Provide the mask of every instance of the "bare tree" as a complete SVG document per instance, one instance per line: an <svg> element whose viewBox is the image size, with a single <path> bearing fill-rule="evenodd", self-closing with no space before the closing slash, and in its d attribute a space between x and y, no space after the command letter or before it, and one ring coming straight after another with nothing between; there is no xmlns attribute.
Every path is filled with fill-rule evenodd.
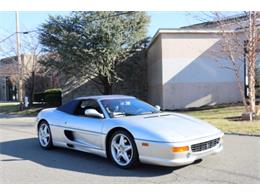
<svg viewBox="0 0 260 195"><path fill-rule="evenodd" d="M4 68L0 69L0 75L4 76L8 76L13 84L18 85L21 80L22 86L21 95L24 100L25 93L25 85L26 81L31 80L29 93L27 93L29 96L30 105L32 105L33 96L34 92L35 84L35 74L45 74L44 67L37 61L41 55L41 50L37 34L34 32L30 33L30 31L22 40L21 57L21 61L19 65L16 54L15 41L14 36L7 40L1 44L0 54Z"/></svg>
<svg viewBox="0 0 260 195"><path fill-rule="evenodd" d="M239 29L243 28L243 19L235 19L232 21L227 20L225 15L224 15L219 12L214 12L213 15L214 15L217 22L217 27L221 32L222 39L221 42L221 48L220 50L224 56L228 59L229 63L221 66L234 72L236 80L237 85L246 111L248 111L248 107L244 91L244 85L241 81L241 69L243 68L244 64L244 53L245 49L244 40L245 38L242 31L240 30L239 32L234 29L239 28Z"/></svg>
<svg viewBox="0 0 260 195"><path fill-rule="evenodd" d="M229 17L227 12L212 12L208 13L203 13L205 17L198 17L201 21L205 20L203 24L196 25L192 27L199 28L205 28L214 29L219 31L221 36L220 46L213 54L216 60L220 62L220 66L224 68L233 72L235 76L237 85L244 105L246 113L249 114L249 119L252 120L255 113L256 113L255 96L256 96L255 91L256 51L259 40L259 32L257 29L257 15L260 15L256 12L243 12L236 16ZM242 83L241 75L245 62L247 67L248 89L249 87L248 94L249 98L246 99L244 87L244 83ZM228 60L223 61L224 58Z"/></svg>
<svg viewBox="0 0 260 195"><path fill-rule="evenodd" d="M255 100L256 94L255 88L256 82L256 57L257 44L259 40L259 35L257 29L256 22L257 16L257 12L253 11L254 12L249 12L249 25L247 50L248 70L248 76L249 96L249 109L251 113L255 114L256 112L256 102L255 104L256 98Z"/></svg>

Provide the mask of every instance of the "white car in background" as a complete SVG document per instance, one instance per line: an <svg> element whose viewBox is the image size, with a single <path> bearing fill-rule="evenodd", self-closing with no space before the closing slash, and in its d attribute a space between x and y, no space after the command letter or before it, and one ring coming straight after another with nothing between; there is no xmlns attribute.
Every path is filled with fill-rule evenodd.
<svg viewBox="0 0 260 195"><path fill-rule="evenodd" d="M220 152L223 148L222 138L223 134L220 130L200 120L181 114L170 112L162 112L157 108L135 98L136 97L117 95L109 95L105 96L94 96L77 98L64 105L57 108L44 109L37 115L37 132L40 145L45 149L49 149L54 146L73 149L91 153L110 158L117 165L122 168L131 168L139 162L167 166L180 166L190 164L197 160L209 155Z"/></svg>

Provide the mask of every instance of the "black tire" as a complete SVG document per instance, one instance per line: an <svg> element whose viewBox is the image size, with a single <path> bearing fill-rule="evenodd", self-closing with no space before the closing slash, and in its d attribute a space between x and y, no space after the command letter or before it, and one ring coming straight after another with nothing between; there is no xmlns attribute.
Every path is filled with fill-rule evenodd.
<svg viewBox="0 0 260 195"><path fill-rule="evenodd" d="M138 152L133 136L128 132L124 130L119 130L115 132L114 132L109 139L108 150L108 156L112 161L114 164L123 169L128 169L136 167L139 163L139 156ZM130 142L132 146L132 153L131 151L132 156L130 161L126 165L118 164L116 160L115 160L111 150L111 146L113 138L120 135L124 135L129 140L125 140Z"/></svg>
<svg viewBox="0 0 260 195"><path fill-rule="evenodd" d="M52 136L50 127L47 121L42 121L38 126L38 133L37 131L38 139L39 143L42 148L48 150L53 148ZM42 141L40 139L40 128L44 125L46 125L48 127L47 131L49 134L48 143L47 141L46 145L42 143Z"/></svg>

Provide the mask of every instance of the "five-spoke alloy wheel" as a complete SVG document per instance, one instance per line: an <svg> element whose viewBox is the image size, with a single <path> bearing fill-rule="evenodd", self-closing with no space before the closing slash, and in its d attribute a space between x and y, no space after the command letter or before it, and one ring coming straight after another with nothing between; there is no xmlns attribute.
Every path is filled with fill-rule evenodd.
<svg viewBox="0 0 260 195"><path fill-rule="evenodd" d="M134 140L131 135L127 132L122 130L123 131L119 130L121 131L117 131L111 136L109 148L110 154L110 156L115 164L122 168L129 168L135 166L138 161L138 154L136 146Z"/></svg>
<svg viewBox="0 0 260 195"><path fill-rule="evenodd" d="M45 149L49 149L53 146L52 143L52 138L50 129L49 124L45 121L44 121L40 123L38 130L38 139L41 146L42 147Z"/></svg>

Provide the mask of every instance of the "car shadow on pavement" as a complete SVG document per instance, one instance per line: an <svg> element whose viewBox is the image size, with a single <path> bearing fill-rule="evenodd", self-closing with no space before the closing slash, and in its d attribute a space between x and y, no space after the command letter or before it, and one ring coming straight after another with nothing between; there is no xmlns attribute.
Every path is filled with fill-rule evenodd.
<svg viewBox="0 0 260 195"><path fill-rule="evenodd" d="M0 142L0 154L9 156L0 161L3 163L7 163L11 161L19 161L28 160L39 164L48 167L52 168L61 169L85 173L107 176L147 177L152 177L164 175L169 174L182 167L172 168L174 167L167 167L148 165L144 165L142 164L138 167L134 169L128 170L121 169L115 166L113 163L106 159L98 156L86 153L63 148L55 148L51 150L45 150L40 147L36 138L31 138L27 139L23 139L4 142Z"/></svg>

